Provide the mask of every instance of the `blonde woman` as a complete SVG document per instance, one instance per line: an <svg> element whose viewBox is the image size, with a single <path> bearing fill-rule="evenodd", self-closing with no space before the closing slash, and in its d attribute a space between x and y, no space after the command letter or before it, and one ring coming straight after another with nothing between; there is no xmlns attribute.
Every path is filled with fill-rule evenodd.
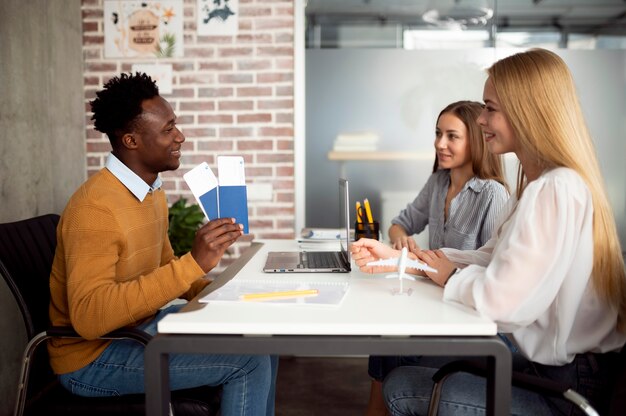
<svg viewBox="0 0 626 416"><path fill-rule="evenodd" d="M497 322L500 331L510 333L520 352L513 355L514 369L570 383L602 413L607 405L605 394L621 348L626 341L626 289L624 264L613 217L603 184L593 144L578 101L572 76L561 58L548 50L535 49L499 60L489 70L484 89L485 108L478 119L489 150L496 154L514 152L520 161L517 195L512 198L492 239L481 249L469 251L449 249L413 252L416 256L439 271L427 276L444 289L444 300L468 305ZM423 414L428 405L432 384L430 377L435 371L424 358L418 367L399 367L388 376L383 387L388 407L393 415ZM438 414L468 414L484 407L485 380L463 374L454 376L446 383ZM532 415L571 414L572 405L562 400L549 398L513 388L511 413ZM389 257L393 249L371 240L359 240L352 248L356 264L369 273L381 271L364 265L375 258Z"/></svg>

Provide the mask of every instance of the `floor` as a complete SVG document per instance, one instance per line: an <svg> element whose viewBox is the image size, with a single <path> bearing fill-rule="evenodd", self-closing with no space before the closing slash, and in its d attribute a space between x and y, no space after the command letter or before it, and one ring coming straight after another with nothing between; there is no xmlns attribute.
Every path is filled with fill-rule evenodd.
<svg viewBox="0 0 626 416"><path fill-rule="evenodd" d="M342 358L294 357L281 357L279 365L276 399L276 416L359 416L364 415L370 388L370 381L367 372L367 357L354 357Z"/></svg>

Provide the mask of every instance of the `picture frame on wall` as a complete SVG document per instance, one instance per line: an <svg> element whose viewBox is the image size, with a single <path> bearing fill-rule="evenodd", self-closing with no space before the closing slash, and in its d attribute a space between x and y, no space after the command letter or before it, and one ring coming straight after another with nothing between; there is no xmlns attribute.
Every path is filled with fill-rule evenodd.
<svg viewBox="0 0 626 416"><path fill-rule="evenodd" d="M197 0L197 31L199 35L231 35L236 34L238 30L239 8L239 0Z"/></svg>
<svg viewBox="0 0 626 416"><path fill-rule="evenodd" d="M105 58L138 57L153 58L161 58L182 57L184 52L183 47L183 0L138 1L134 0L106 0L104 4L104 16Z"/></svg>

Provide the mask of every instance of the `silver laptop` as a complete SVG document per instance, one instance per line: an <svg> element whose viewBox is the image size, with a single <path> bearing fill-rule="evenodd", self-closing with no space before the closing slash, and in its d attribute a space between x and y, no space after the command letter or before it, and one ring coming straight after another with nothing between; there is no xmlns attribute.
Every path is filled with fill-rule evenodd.
<svg viewBox="0 0 626 416"><path fill-rule="evenodd" d="M269 252L264 268L264 272L273 273L285 273L338 272L345 273L350 271L350 254L349 250L350 240L349 192L347 179L339 178L339 212L341 233L338 242L338 251L301 251L279 252Z"/></svg>

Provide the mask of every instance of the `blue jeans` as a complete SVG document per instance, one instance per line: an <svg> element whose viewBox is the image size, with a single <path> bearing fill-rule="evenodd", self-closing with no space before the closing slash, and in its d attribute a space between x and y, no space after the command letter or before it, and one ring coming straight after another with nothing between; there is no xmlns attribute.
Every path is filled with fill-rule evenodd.
<svg viewBox="0 0 626 416"><path fill-rule="evenodd" d="M223 385L220 413L224 416L236 415L257 416L274 416L275 389L278 361L278 357L262 355L229 355L173 354L169 356L170 390L177 390L207 385L212 386ZM75 395L90 397L117 396L127 394L144 393L144 346L132 340L114 340L95 361L76 371L58 376L61 384ZM157 322L169 313L178 311L183 305L174 305L158 312L156 318L138 327L153 335L156 334Z"/></svg>
<svg viewBox="0 0 626 416"><path fill-rule="evenodd" d="M596 354L579 354L572 363L562 366L546 366L529 361L517 353L513 353L513 370L568 383L578 392L587 398L600 414L605 414L608 401L606 393L610 391L610 383L619 358L618 353ZM389 374L383 383L383 393L388 407L392 415L423 415L427 414L433 383L431 377L442 363L442 357L422 357L419 366L410 366L398 367ZM486 382L484 378L462 373L458 373L449 377L443 386L438 415L485 415ZM539 416L548 415L573 415L582 414L568 401L558 398L548 398L526 390L512 387L511 414Z"/></svg>

